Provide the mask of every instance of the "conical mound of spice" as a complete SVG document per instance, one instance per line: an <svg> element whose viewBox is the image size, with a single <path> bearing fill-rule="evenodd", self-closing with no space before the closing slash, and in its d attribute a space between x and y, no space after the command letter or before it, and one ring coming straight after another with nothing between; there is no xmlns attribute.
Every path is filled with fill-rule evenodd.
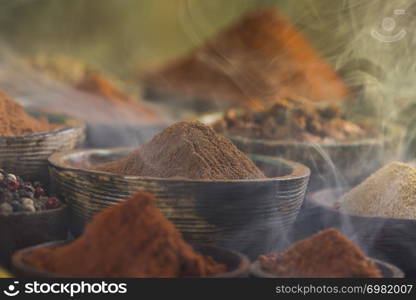
<svg viewBox="0 0 416 300"><path fill-rule="evenodd" d="M50 123L46 120L37 119L31 116L25 112L23 107L19 104L11 99L8 95L0 91L0 136L19 136L50 131L56 128L56 125Z"/></svg>
<svg viewBox="0 0 416 300"><path fill-rule="evenodd" d="M127 108L141 117L142 121L154 121L161 121L157 114L142 104L137 101L132 97L119 89L112 83L108 80L101 76L96 73L90 73L84 77L81 81L77 83L75 87L79 90L96 95L114 105L120 108Z"/></svg>
<svg viewBox="0 0 416 300"><path fill-rule="evenodd" d="M37 268L64 276L87 277L196 277L215 275L226 271L225 266L216 262L210 257L206 257L196 253L190 245L186 244L178 230L162 214L156 206L153 195L141 192L121 203L113 206L96 215L86 229L83 235L69 245L55 248L46 248L35 250L24 258L25 262Z"/></svg>
<svg viewBox="0 0 416 300"><path fill-rule="evenodd" d="M408 219L416 219L416 169L407 164L398 162L392 162L380 169L337 201L336 206L342 211L351 214L364 216L377 217L399 218Z"/></svg>
<svg viewBox="0 0 416 300"><path fill-rule="evenodd" d="M280 277L299 277L322 278L351 278L355 277L374 278L378 278L382 277L380 271L372 261L364 255L364 253L346 237L334 229L328 229L318 233L307 239L301 241L288 248L286 251L280 254L273 254L260 256L259 259L262 269L270 273L276 274Z"/></svg>
<svg viewBox="0 0 416 300"><path fill-rule="evenodd" d="M304 36L287 20L274 9L270 8L250 12L244 16L238 22L222 31L203 45L187 54L157 69L144 74L143 78L150 94L170 94L182 97L210 100L214 99L231 100L235 104L251 107L258 107L258 100L267 101L290 96L302 96L315 101L326 100L337 100L346 98L349 94L348 89L332 68L312 47Z"/></svg>
<svg viewBox="0 0 416 300"><path fill-rule="evenodd" d="M201 180L231 180L267 178L259 168L243 153L226 138L218 134L211 128L198 121L183 121L175 124L164 130L155 136L148 142L126 157L117 161L98 166L96 170L127 175L146 176L163 178L180 177Z"/></svg>

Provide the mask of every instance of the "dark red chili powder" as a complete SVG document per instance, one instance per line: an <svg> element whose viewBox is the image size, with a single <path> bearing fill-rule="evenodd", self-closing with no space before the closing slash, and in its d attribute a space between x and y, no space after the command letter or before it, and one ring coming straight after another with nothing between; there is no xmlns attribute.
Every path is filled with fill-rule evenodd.
<svg viewBox="0 0 416 300"><path fill-rule="evenodd" d="M154 196L147 193L140 192L128 200L107 209L96 215L86 229L82 236L67 246L35 250L23 259L29 264L42 270L65 276L88 277L195 277L215 275L226 271L226 267L216 262L210 257L203 256L195 252L192 247L184 241L179 231L162 214L156 206Z"/></svg>
<svg viewBox="0 0 416 300"><path fill-rule="evenodd" d="M273 254L260 256L259 259L262 269L266 271L277 275L281 277L321 277L326 278L333 277L350 278L354 277L377 278L382 277L381 273L372 260L365 256L361 250L346 237L334 229L329 229L320 232L307 239L301 241L288 248L286 251L280 254Z"/></svg>

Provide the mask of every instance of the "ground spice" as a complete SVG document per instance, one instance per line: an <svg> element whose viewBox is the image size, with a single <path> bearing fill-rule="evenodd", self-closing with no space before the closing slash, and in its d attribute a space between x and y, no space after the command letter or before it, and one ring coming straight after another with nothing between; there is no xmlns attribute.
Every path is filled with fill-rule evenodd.
<svg viewBox="0 0 416 300"><path fill-rule="evenodd" d="M235 24L225 29L203 45L193 50L188 54L143 75L145 83L150 90L179 96L179 98L189 97L208 100L218 99L223 100L231 100L233 104L237 104L252 108L258 108L259 104L280 98L296 95L306 97L312 100L328 100L332 101L346 98L349 94L348 89L328 63L324 61L312 47L304 36L287 20L275 10L270 8L250 12Z"/></svg>
<svg viewBox="0 0 416 300"><path fill-rule="evenodd" d="M336 206L342 211L350 214L373 217L382 217L412 219L416 219L416 169L407 164L398 162L392 162L380 169L337 201Z"/></svg>
<svg viewBox="0 0 416 300"><path fill-rule="evenodd" d="M240 136L261 139L270 139L288 141L313 142L348 141L352 141L372 136L373 137L377 135L376 130L367 124L361 123L355 123L345 120L346 116L336 104L327 105L312 103L300 98L286 98L274 102L271 106L263 110L255 112L248 110L240 114L234 110L227 111L222 119L213 124L213 128L220 133L231 136Z"/></svg>
<svg viewBox="0 0 416 300"><path fill-rule="evenodd" d="M117 161L98 166L96 170L128 175L168 178L173 177L181 177L193 179L222 180L253 179L262 178L266 177L246 155L240 151L227 139L215 133L213 129L197 121L188 122L184 121L175 124L164 130L155 136L148 142L126 157Z"/></svg>
<svg viewBox="0 0 416 300"><path fill-rule="evenodd" d="M121 82L110 80L106 77L100 71L95 68L76 59L62 55L50 55L40 54L28 59L28 63L37 71L49 78L56 80L82 91L97 96L96 99L102 101L107 104L110 104L116 108L127 110L134 113L139 118L142 123L146 122L151 123L158 123L162 122L161 117L154 111L149 108L142 102L129 95L119 88Z"/></svg>
<svg viewBox="0 0 416 300"><path fill-rule="evenodd" d="M47 120L41 119L37 119L31 116L25 112L23 107L19 104L14 101L9 96L4 93L0 91L0 136L18 136L44 132L50 131L56 128L56 125L50 124Z"/></svg>
<svg viewBox="0 0 416 300"><path fill-rule="evenodd" d="M148 108L137 101L132 97L121 90L108 80L96 73L91 73L86 75L81 81L77 83L75 87L80 90L86 92L96 95L114 105L120 108L127 108L132 111L137 113L143 119L150 121L162 121L156 113Z"/></svg>
<svg viewBox="0 0 416 300"><path fill-rule="evenodd" d="M156 206L153 195L146 193L138 193L130 199L111 207L96 215L86 229L83 235L69 245L56 248L46 248L34 251L24 259L29 264L38 268L60 275L82 277L194 277L215 275L226 271L225 266L216 262L210 257L205 257L196 253L190 245L186 244L178 230L162 214Z"/></svg>
<svg viewBox="0 0 416 300"><path fill-rule="evenodd" d="M312 277L334 278L341 277L350 278L354 277L377 278L382 277L381 273L373 262L368 258L364 254L361 250L343 235L334 229L328 229L318 233L307 239L301 241L288 248L284 253L259 256L260 265L264 270L282 277Z"/></svg>

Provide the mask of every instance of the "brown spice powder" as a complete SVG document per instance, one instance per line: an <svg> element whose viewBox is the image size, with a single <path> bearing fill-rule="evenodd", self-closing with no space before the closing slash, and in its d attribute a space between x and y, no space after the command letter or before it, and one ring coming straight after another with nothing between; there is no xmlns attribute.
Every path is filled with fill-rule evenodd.
<svg viewBox="0 0 416 300"><path fill-rule="evenodd" d="M190 245L186 244L178 230L162 214L156 206L153 195L146 193L139 193L122 203L113 206L96 215L82 236L67 246L55 248L45 248L33 251L25 260L29 265L60 275L80 277L196 277L213 275L226 272L226 267L216 262L210 257L206 257L196 253Z"/></svg>
<svg viewBox="0 0 416 300"><path fill-rule="evenodd" d="M141 147L123 159L110 163L98 166L96 170L120 174L163 178L180 177L194 179L221 180L256 179L267 178L248 157L234 146L229 140L215 133L213 129L198 121L184 122L177 123L162 131Z"/></svg>
<svg viewBox="0 0 416 300"><path fill-rule="evenodd" d="M259 256L261 267L266 271L275 274L281 277L295 277L330 278L351 278L355 277L374 278L378 278L382 277L380 271L372 261L364 255L364 253L346 237L334 229L328 229L318 233L307 239L301 241L288 248L284 253Z"/></svg>
<svg viewBox="0 0 416 300"><path fill-rule="evenodd" d="M39 120L31 116L25 112L23 107L19 104L12 100L9 96L4 93L0 91L0 136L19 136L50 131L56 128L58 126L51 124L46 120Z"/></svg>
<svg viewBox="0 0 416 300"><path fill-rule="evenodd" d="M148 87L154 90L170 93L175 95L193 97L197 99L224 99L233 101L237 104L252 108L258 108L260 103L268 102L280 98L295 96L302 96L315 101L326 100L332 101L346 98L349 94L348 89L329 64L322 59L305 38L294 26L273 8L253 11L243 16L241 20L224 30L200 47L195 49L186 55L144 75L144 80Z"/></svg>
<svg viewBox="0 0 416 300"><path fill-rule="evenodd" d="M416 169L407 164L399 162L391 162L373 174L338 200L336 206L342 211L346 213L363 216L374 217L401 218L404 219L416 219Z"/></svg>

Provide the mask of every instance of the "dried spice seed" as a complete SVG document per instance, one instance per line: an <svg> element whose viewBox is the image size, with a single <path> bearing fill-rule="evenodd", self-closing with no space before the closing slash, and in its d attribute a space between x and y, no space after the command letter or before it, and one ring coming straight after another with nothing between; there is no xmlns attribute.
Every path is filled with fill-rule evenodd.
<svg viewBox="0 0 416 300"><path fill-rule="evenodd" d="M416 169L407 164L399 162L392 162L380 169L337 201L336 206L342 211L350 214L373 217L403 218L404 219L416 219Z"/></svg>

